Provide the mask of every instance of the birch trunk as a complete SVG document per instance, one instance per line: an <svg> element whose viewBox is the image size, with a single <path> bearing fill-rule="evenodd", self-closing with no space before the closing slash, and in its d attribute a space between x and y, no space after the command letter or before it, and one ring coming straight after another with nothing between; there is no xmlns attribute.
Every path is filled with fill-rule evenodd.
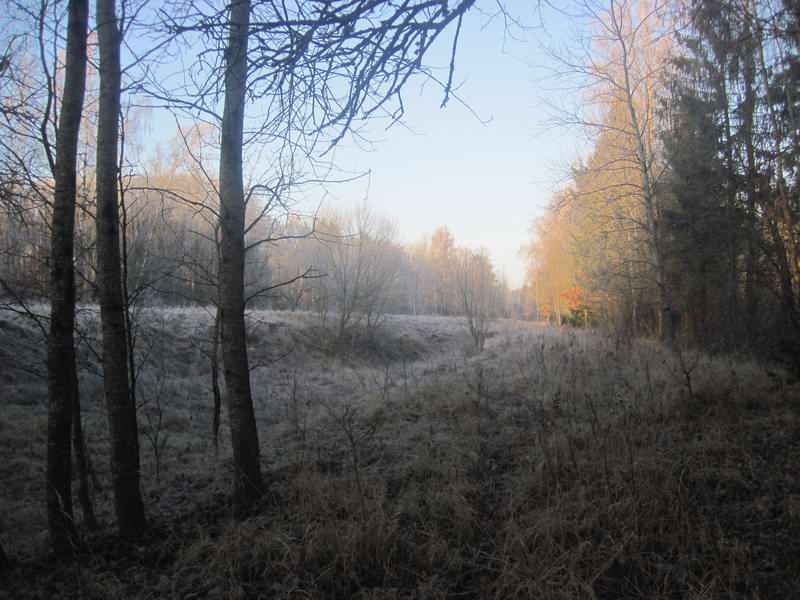
<svg viewBox="0 0 800 600"><path fill-rule="evenodd" d="M96 221L97 233L97 284L101 315L103 362L103 376L111 443L111 468L116 514L121 535L127 538L139 536L145 527L144 509L140 491L140 467L136 409L131 400L128 375L128 357L121 267L117 176L121 83L120 54L121 38L117 22L115 0L96 0L97 33L100 56L100 89L98 112L96 175L97 207Z"/></svg>
<svg viewBox="0 0 800 600"><path fill-rule="evenodd" d="M47 354L48 388L48 426L46 500L49 527L54 553L58 556L70 555L77 540L73 516L71 494L71 433L73 404L79 401L72 377L75 371L74 330L75 308L75 285L73 265L76 194L77 149L85 91L88 18L88 0L70 0L68 7L67 49L62 102L59 126L56 137L55 190L53 205L49 283L51 314Z"/></svg>
<svg viewBox="0 0 800 600"><path fill-rule="evenodd" d="M249 0L238 0L231 5L229 38L225 53L225 89L221 136L219 176L220 210L220 254L219 275L221 322L221 346L233 455L235 495L243 507L250 507L261 494L260 450L251 392L249 363L246 345L244 286L245 251L244 237L245 223L245 208L243 174L243 135L245 100L247 85L247 57L250 4Z"/></svg>

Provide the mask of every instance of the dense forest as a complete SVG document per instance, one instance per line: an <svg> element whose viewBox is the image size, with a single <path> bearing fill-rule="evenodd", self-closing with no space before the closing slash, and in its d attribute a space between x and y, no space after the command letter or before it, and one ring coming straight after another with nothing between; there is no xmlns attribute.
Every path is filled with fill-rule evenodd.
<svg viewBox="0 0 800 600"><path fill-rule="evenodd" d="M634 7L625 3L613 3L592 15L597 20L583 55L557 56L565 77L578 78L585 86L583 111L556 114L553 118L582 125L593 140L590 152L573 163L567 184L551 200L549 214L536 223L528 252L531 260L527 283L545 315L559 315L585 306L593 323L606 323L630 333L717 349L750 349L777 355L798 356L800 284L797 157L798 153L800 13L795 3L705 1Z"/></svg>
<svg viewBox="0 0 800 600"><path fill-rule="evenodd" d="M229 3L137 0L13 0L0 18L0 474L0 597L196 597L767 598L800 594L800 487L796 475L800 350L800 6L790 0L622 0L483 5L475 0L233 0ZM513 286L487 250L459 243L446 222L421 239L406 240L393 220L360 198L346 208L326 203L327 189L361 176L338 172L333 149L360 140L364 126L402 122L407 90L422 83L439 89L442 108L458 96L457 64L464 21L502 20L509 36L530 32L544 74L531 86L572 98L541 102L531 120L579 133L583 150L563 165L565 176L529 229L524 283ZM549 17L573 25L563 40L545 36ZM448 62L444 71L427 63L444 46Z"/></svg>

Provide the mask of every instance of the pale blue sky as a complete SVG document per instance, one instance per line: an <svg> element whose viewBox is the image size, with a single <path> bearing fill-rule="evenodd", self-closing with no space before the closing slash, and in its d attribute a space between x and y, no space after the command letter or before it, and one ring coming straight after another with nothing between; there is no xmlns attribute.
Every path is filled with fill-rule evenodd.
<svg viewBox="0 0 800 600"><path fill-rule="evenodd" d="M421 90L419 84L410 86L404 97L406 109L405 121L414 132L397 125L388 130L374 125L370 129L370 138L377 140L374 151L364 151L349 143L336 151L336 164L349 171L369 171L369 203L380 213L395 220L404 240L412 243L441 225L447 225L459 245L487 248L499 272L504 271L512 286L522 285L526 263L516 255L520 247L528 241L528 229L546 203L559 178L564 160L574 153L576 141L572 132L558 129L539 135L545 115L538 101L542 83L531 65L543 65L547 60L532 37L546 35L540 30L526 34L527 40L504 39L502 22L497 20L486 26L486 18L474 13L464 24L458 53L456 80L464 82L458 93L486 124L481 123L469 110L454 100L440 110L441 92L429 83ZM367 180L329 189L335 196L326 202L347 207L361 200L367 192ZM533 2L515 2L510 7L530 23L538 22L532 11ZM447 48L439 49L430 62L438 67L448 64ZM550 14L547 23L550 34L558 24Z"/></svg>
<svg viewBox="0 0 800 600"><path fill-rule="evenodd" d="M334 154L336 166L348 174L370 172L370 176L350 183L326 186L325 206L351 207L361 202L368 193L368 201L376 212L395 221L404 242L415 242L441 225L449 227L459 245L487 249L499 273L504 273L513 287L522 285L526 262L517 256L521 246L529 241L529 227L544 207L559 180L565 159L574 154L577 141L573 132L556 129L537 136L547 115L539 102L543 85L535 69L549 62L536 41L562 40L568 26L561 15L551 9L542 20L534 11L536 0L509 0L503 4L525 25L546 25L527 32L514 27L508 35L500 18L490 19L475 9L469 12L463 23L457 57L455 82L460 84L457 94L470 108L453 99L441 110L442 91L432 83L411 82L404 92L405 126L397 124L387 130L386 123L374 122L367 125L367 136L375 142L371 152L345 140ZM447 34L426 58L429 65L442 68L440 78L446 78L446 67L449 62L453 34ZM153 119L150 137L160 138L168 131L174 132L174 119L162 112ZM303 210L312 211L319 202L319 197L312 193ZM480 3L487 11L496 7L489 1Z"/></svg>

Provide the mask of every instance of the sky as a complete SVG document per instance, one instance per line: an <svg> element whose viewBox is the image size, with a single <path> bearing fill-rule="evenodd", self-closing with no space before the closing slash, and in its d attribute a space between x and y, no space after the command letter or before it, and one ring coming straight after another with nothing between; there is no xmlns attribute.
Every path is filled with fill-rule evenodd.
<svg viewBox="0 0 800 600"><path fill-rule="evenodd" d="M337 149L336 165L350 172L369 172L369 177L328 190L334 195L325 202L340 207L352 206L366 198L376 212L395 221L404 242L415 242L441 225L447 225L459 246L487 249L499 274L504 274L512 287L522 286L526 261L518 255L521 246L530 242L530 225L541 213L561 177L566 159L575 153L576 141L573 132L563 130L541 131L546 115L538 100L545 86L536 67L548 62L534 38L545 39L560 27L551 17L546 31L538 30L525 35L526 39L515 40L503 35L504 27L498 19L490 22L481 14L471 14L471 19L465 20L458 50L455 81L462 83L457 93L469 107L452 100L444 109L440 108L442 93L432 85L411 84L404 95L406 126L368 128L370 139L377 140L371 152L350 143ZM510 2L512 10L530 23L538 22L532 11L533 2ZM428 60L435 66L447 65L451 35Z"/></svg>
<svg viewBox="0 0 800 600"><path fill-rule="evenodd" d="M403 122L386 129L386 122L372 122L359 131L374 142L369 150L346 139L337 148L333 157L336 167L346 174L369 174L353 182L326 186L323 207L351 208L366 200L374 212L395 222L403 242L414 243L446 224L459 246L487 250L497 271L514 288L522 285L527 262L519 254L521 247L530 242L530 228L559 184L567 160L575 154L578 142L574 131L556 129L541 133L547 114L540 101L550 83L542 81L540 68L549 62L540 45L562 41L570 24L555 10L541 16L534 12L535 0L505 0L508 11L526 25L535 26L527 32L514 27L509 34L500 18L494 18L473 8L466 16L461 30L454 79L460 101L453 99L441 109L442 89L419 78L408 83L403 96L405 111ZM438 74L445 79L453 35L448 31L426 57L427 64L441 68ZM175 131L173 117L163 114L155 118L155 132ZM311 194L301 212L313 212L321 199ZM483 0L477 6L495 10L492 0Z"/></svg>

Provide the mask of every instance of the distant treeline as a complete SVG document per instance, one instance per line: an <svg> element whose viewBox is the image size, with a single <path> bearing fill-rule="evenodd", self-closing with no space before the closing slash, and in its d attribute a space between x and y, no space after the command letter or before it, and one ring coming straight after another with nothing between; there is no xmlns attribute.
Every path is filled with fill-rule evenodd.
<svg viewBox="0 0 800 600"><path fill-rule="evenodd" d="M458 246L453 235L443 226L415 244L403 244L393 221L373 213L366 204L347 210L326 210L316 216L301 216L290 211L266 212L263 205L252 206L248 215L247 254L245 281L248 307L315 311L345 327L363 318L368 326L386 314L464 315L459 275L474 269L486 273L485 283L492 293L492 315L522 318L533 313L523 313L521 290L511 291L483 252ZM144 181L133 177L123 197L128 220L123 221L125 273L129 298L133 304L210 305L217 303L218 235L213 218L216 204L211 193L204 192L190 174L178 172ZM0 295L5 303L47 301L49 246L48 213L46 203L34 211L1 215L0 236L3 289ZM74 267L78 302L97 301L94 208L89 189L76 224Z"/></svg>

